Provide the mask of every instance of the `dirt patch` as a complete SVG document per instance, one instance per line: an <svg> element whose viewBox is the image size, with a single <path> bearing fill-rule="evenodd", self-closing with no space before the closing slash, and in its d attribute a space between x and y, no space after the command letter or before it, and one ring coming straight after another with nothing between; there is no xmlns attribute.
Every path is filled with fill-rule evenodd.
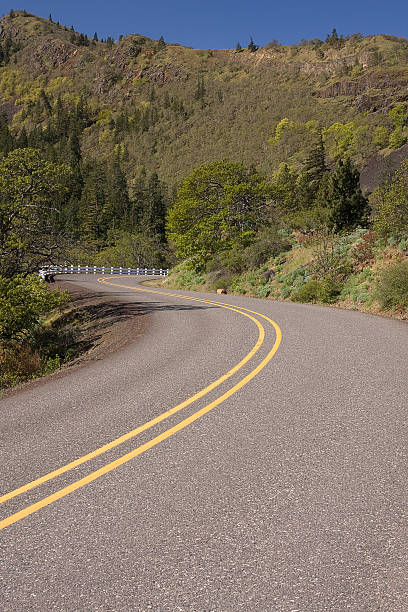
<svg viewBox="0 0 408 612"><path fill-rule="evenodd" d="M57 316L56 325L71 328L75 339L73 346L76 356L55 372L45 377L38 378L22 383L17 386L0 392L1 399L11 395L21 390L46 383L49 378L59 378L76 369L85 366L93 361L102 359L128 345L134 342L143 335L147 325L148 311L139 304L130 302L121 302L116 296L103 295L68 282L56 281L52 287L67 291L72 299L62 314Z"/></svg>
<svg viewBox="0 0 408 612"><path fill-rule="evenodd" d="M133 342L143 334L146 324L146 312L136 303L128 303L119 301L117 297L104 295L76 286L69 282L57 281L54 286L68 292L71 298L69 308L64 316L73 321L79 332L79 339L78 356L64 367L71 367L85 361L101 359L110 354Z"/></svg>

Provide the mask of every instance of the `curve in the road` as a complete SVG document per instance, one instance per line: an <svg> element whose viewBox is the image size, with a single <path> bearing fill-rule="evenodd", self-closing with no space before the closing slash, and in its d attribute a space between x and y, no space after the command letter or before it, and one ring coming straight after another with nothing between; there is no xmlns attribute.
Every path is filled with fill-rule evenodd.
<svg viewBox="0 0 408 612"><path fill-rule="evenodd" d="M273 327L275 334L275 341L271 349L260 363L243 378L229 389L213 401L180 422L138 447L80 479L33 504L32 504L0 521L0 530L13 524L34 513L121 466L179 432L215 408L252 380L269 362L273 357L278 349L282 339L282 331L275 321L263 314L243 307L190 296L108 282L106 279L98 279L98 282L116 287L157 294L210 304L242 314L257 325L259 333L257 341L253 347L241 361L215 381L184 401L140 426L91 452L84 455L71 462L1 496L0 504L29 491L101 455L133 438L180 411L200 399L219 386L236 373L254 357L265 341L265 330L263 326L253 315L260 317L265 320Z"/></svg>

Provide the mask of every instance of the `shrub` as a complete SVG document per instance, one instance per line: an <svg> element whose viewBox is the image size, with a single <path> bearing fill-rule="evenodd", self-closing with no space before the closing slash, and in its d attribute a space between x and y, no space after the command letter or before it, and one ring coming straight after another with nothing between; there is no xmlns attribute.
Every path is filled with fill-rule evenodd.
<svg viewBox="0 0 408 612"><path fill-rule="evenodd" d="M326 279L322 281L314 280L310 280L301 286L291 297L293 301L298 302L315 303L319 302L328 303L334 303L341 292L341 286L336 282L331 279Z"/></svg>
<svg viewBox="0 0 408 612"><path fill-rule="evenodd" d="M24 277L19 274L11 279L0 277L0 341L4 343L22 338L30 338L39 324L42 316L46 315L54 309L63 305L67 299L66 295L53 291L49 291L45 282L37 276Z"/></svg>
<svg viewBox="0 0 408 612"><path fill-rule="evenodd" d="M286 236L282 235L274 228L265 228L259 232L254 242L244 250L248 268L256 268L267 262L271 257L275 257L283 251L290 249L290 243Z"/></svg>
<svg viewBox="0 0 408 612"><path fill-rule="evenodd" d="M393 265L384 270L379 280L375 296L383 308L393 308L397 307L406 308L408 307L408 261L404 261Z"/></svg>

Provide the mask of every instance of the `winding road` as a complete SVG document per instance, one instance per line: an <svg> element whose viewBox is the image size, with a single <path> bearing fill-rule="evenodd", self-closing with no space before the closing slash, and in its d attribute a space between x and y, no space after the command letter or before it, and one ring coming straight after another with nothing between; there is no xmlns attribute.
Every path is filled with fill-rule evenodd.
<svg viewBox="0 0 408 612"><path fill-rule="evenodd" d="M42 610L277 611L281 612L408 611L408 489L407 485L408 327L406 323L339 309L146 287L139 284L146 278L77 276L68 282L113 296L121 302L135 302L149 310L145 335L110 357L12 394L0 401L0 512L0 607L1 611Z"/></svg>

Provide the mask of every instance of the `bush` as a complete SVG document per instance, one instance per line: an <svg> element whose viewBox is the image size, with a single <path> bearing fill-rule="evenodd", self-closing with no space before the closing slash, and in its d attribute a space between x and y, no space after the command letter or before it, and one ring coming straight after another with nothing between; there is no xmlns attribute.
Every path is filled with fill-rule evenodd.
<svg viewBox="0 0 408 612"><path fill-rule="evenodd" d="M26 276L18 275L11 279L0 277L0 342L5 343L22 338L28 339L33 337L33 333L38 326L42 317L65 303L67 299L66 295L53 291L48 290L46 283L37 276Z"/></svg>
<svg viewBox="0 0 408 612"><path fill-rule="evenodd" d="M383 271L378 284L375 296L378 300L383 308L394 308L399 307L404 308L408 308L408 260L391 266Z"/></svg>
<svg viewBox="0 0 408 612"><path fill-rule="evenodd" d="M331 279L326 279L322 281L314 280L310 280L301 286L291 297L293 301L298 302L315 303L319 302L326 303L334 303L341 292L341 286Z"/></svg>
<svg viewBox="0 0 408 612"><path fill-rule="evenodd" d="M256 268L267 262L271 257L275 257L283 251L286 251L290 249L290 243L286 236L282 236L275 228L265 228L259 232L255 241L245 249L245 255L248 268Z"/></svg>

